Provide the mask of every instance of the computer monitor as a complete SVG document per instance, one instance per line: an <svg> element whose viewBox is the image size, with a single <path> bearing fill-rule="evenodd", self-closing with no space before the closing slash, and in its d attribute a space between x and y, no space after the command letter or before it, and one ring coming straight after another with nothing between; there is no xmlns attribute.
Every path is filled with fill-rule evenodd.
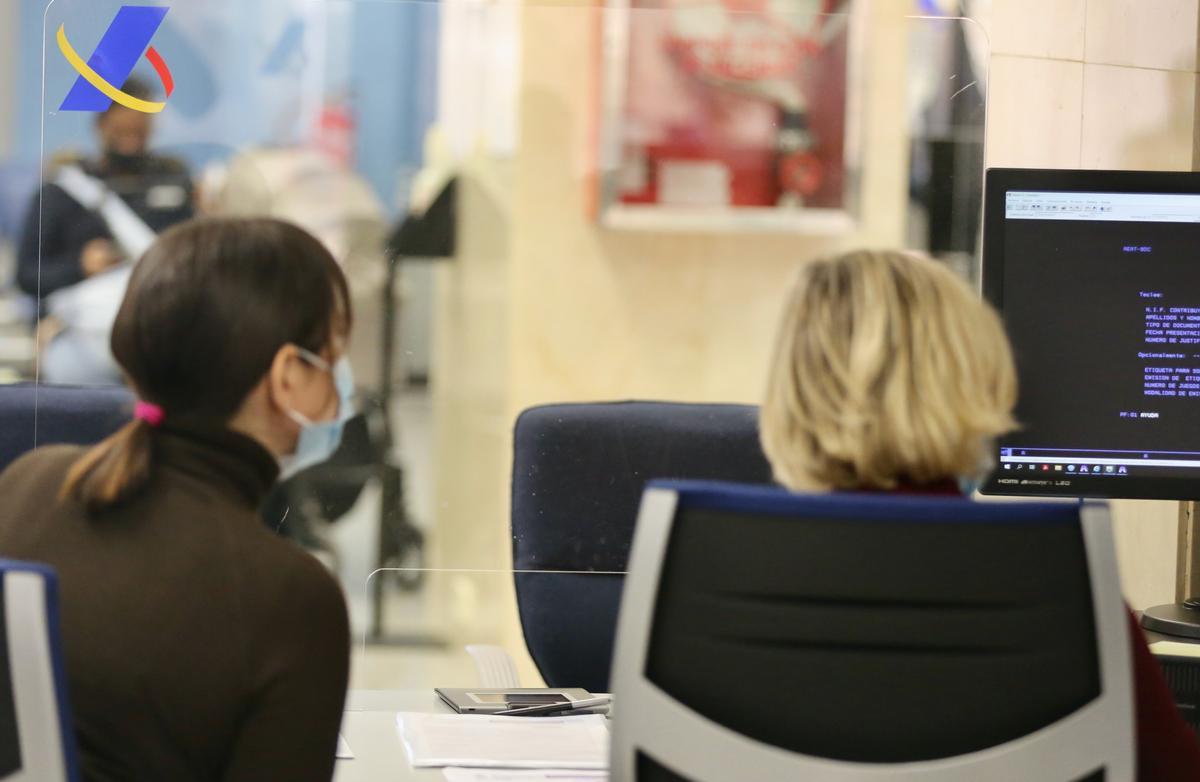
<svg viewBox="0 0 1200 782"><path fill-rule="evenodd" d="M1019 378L1018 429L997 442L996 467L981 490L986 494L1123 498L1200 499L1200 173L1057 170L993 169L986 172L982 287L986 298L1000 311L1014 349Z"/></svg>

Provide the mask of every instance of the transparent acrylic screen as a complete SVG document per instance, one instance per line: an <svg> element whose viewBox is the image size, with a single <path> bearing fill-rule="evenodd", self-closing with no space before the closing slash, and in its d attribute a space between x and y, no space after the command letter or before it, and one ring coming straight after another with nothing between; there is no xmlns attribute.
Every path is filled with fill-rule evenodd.
<svg viewBox="0 0 1200 782"><path fill-rule="evenodd" d="M513 655L523 685L539 683L522 639L514 585L528 569L571 589L618 595L640 486L648 478L639 457L611 450L667 448L635 426L557 441L553 424L541 433L554 447L517 457L530 473L513 475L514 424L522 410L543 404L641 399L757 404L787 280L803 260L859 246L905 247L929 252L971 279L977 274L988 44L981 28L952 3L832 3L768 3L765 13L729 11L723 3L612 2L603 8L508 2L328 2L223 0L165 3L135 12L109 0L22 2L19 17L21 78L0 165L0 243L3 247L0 368L5 383L33 383L42 390L27 415L28 445L96 439L129 416L134 401L108 345L132 266L154 234L189 216L271 216L304 226L330 249L348 280L355 315L349 348L359 412L332 461L281 484L264 503L263 523L320 556L343 581L357 639L354 687L473 686L478 671L464 644L497 644ZM100 410L94 431L63 430L47 401L58 385L86 386ZM571 464L586 465L582 493L607 480L627 497L590 517L568 502ZM544 503L532 494L544 458L565 481ZM144 133L146 158L116 148ZM180 356L220 371L221 356ZM512 490L529 491L514 525ZM542 531L552 531L552 553L542 556ZM124 89L131 74L149 90Z"/></svg>

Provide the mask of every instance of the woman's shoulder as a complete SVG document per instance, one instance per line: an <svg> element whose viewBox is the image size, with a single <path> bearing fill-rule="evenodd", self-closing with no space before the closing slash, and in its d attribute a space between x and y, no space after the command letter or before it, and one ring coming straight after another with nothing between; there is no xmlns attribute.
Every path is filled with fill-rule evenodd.
<svg viewBox="0 0 1200 782"><path fill-rule="evenodd" d="M241 604L262 643L289 657L288 646L312 650L314 645L332 644L334 648L349 647L349 616L343 591L339 582L326 566L315 557L292 542L279 537L269 530L264 530L268 538L260 540L252 557L258 564L255 568L257 574L247 585L254 597Z"/></svg>
<svg viewBox="0 0 1200 782"><path fill-rule="evenodd" d="M87 448L83 446L54 444L36 448L19 457L0 473L0 492L7 496L10 492L38 485L47 480L61 480L66 474L74 463L86 453Z"/></svg>
<svg viewBox="0 0 1200 782"><path fill-rule="evenodd" d="M276 544L278 555L287 565L283 573L287 590L312 597L336 595L340 600L342 593L340 583L326 565L311 553L292 541L281 537L268 530L270 536Z"/></svg>
<svg viewBox="0 0 1200 782"><path fill-rule="evenodd" d="M331 611L344 610L344 598L340 583L330 570L317 558L294 542L284 538L269 529L257 518L247 519L256 529L244 538L249 550L245 552L249 559L258 563L257 571L262 581L257 587L273 612L289 606L308 606L310 610Z"/></svg>

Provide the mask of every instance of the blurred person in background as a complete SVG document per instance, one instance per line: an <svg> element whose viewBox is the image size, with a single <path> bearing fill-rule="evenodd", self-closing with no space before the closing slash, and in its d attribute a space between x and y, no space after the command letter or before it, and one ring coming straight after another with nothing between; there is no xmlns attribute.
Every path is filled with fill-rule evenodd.
<svg viewBox="0 0 1200 782"><path fill-rule="evenodd" d="M119 382L119 374L107 351L107 334L129 274L120 267L139 258L161 231L193 216L194 188L187 166L179 160L149 152L154 129L154 116L115 104L96 116L95 127L101 154L94 160L59 154L47 171L45 183L31 203L18 247L17 283L23 291L39 300L39 317L51 316L39 330L39 344L45 364L43 372L51 382ZM149 87L133 77L122 87L130 96L145 100L154 99ZM85 310L91 316L86 323L76 322ZM110 280L100 281L107 272L115 272Z"/></svg>
<svg viewBox="0 0 1200 782"><path fill-rule="evenodd" d="M30 207L19 247L18 283L24 292L42 299L57 291L106 270L125 259L125 250L97 206L82 202L59 177L64 170L75 169L117 195L154 234L193 216L193 189L187 166L179 160L150 153L149 148L154 128L153 116L115 104L96 117L95 128L102 153L95 160L61 159ZM123 88L132 96L146 100L152 97L149 89L141 82L132 78Z"/></svg>

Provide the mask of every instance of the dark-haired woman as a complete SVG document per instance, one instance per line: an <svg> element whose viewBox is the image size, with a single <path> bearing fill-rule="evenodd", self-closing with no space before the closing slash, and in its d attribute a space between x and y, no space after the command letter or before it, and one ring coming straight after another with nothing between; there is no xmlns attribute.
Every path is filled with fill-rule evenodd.
<svg viewBox="0 0 1200 782"><path fill-rule="evenodd" d="M0 475L0 556L46 562L58 570L67 671L85 780L328 780L331 776L348 672L349 634L345 603L337 583L314 558L264 528L255 511L282 470L296 470L326 458L337 445L352 383L342 355L351 323L347 281L320 242L296 227L274 220L221 219L190 222L168 230L138 264L114 326L112 352L139 398L133 421L93 449L58 446L37 449Z"/></svg>

